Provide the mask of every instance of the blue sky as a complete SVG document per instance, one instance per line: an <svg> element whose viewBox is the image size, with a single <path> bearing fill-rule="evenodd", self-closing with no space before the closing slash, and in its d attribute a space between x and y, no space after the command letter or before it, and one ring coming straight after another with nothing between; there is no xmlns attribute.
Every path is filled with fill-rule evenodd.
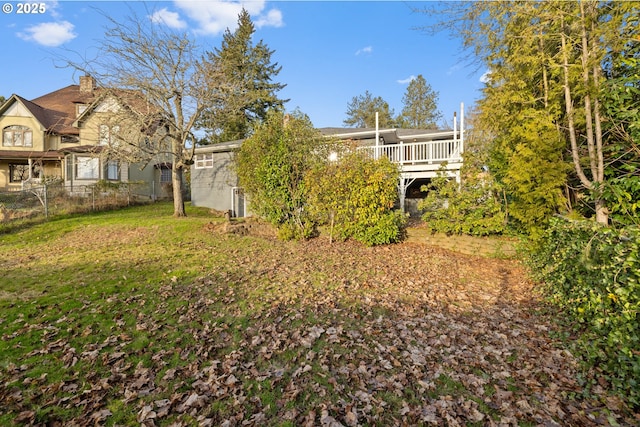
<svg viewBox="0 0 640 427"><path fill-rule="evenodd" d="M32 99L78 81L78 74L71 69L58 67L60 57L90 56L104 34L107 22L97 9L116 19L126 17L132 7L143 17L189 32L205 48L211 50L220 46L224 29L235 28L238 14L242 6L248 10L257 28L253 41L263 40L274 53L271 59L283 67L276 80L287 85L278 96L291 99L285 106L289 111L298 108L309 116L316 127L341 127L346 117L347 104L355 97L368 91L374 96L381 96L398 115L402 108L402 98L411 79L421 74L439 95L439 107L448 123L464 101L467 112L480 94L483 70L477 70L465 62L457 39L452 39L446 34L431 36L415 28L431 23L431 17L411 10L423 6L425 2L375 1L253 1L246 2L205 0L148 2L94 1L46 1L38 13L18 14L19 2L3 0L3 12L0 16L0 36L3 65L0 69L0 95L8 97L13 93Z"/></svg>

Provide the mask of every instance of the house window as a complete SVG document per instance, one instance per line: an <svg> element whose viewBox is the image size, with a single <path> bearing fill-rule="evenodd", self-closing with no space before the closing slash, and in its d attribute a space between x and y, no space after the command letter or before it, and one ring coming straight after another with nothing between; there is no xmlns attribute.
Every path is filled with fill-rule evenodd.
<svg viewBox="0 0 640 427"><path fill-rule="evenodd" d="M29 179L29 165L26 163L9 163L9 181L13 183L21 182ZM39 178L41 168L39 163L33 163L31 177L34 178Z"/></svg>
<svg viewBox="0 0 640 427"><path fill-rule="evenodd" d="M119 180L120 173L120 169L118 161L114 160L110 160L106 163L105 172L105 178L108 180Z"/></svg>
<svg viewBox="0 0 640 427"><path fill-rule="evenodd" d="M170 169L166 167L163 167L159 170L161 171L160 182L163 183L168 183L172 182L172 178L171 169Z"/></svg>
<svg viewBox="0 0 640 427"><path fill-rule="evenodd" d="M19 182L26 181L29 177L29 164L9 164L10 176L10 182L14 183Z"/></svg>
<svg viewBox="0 0 640 427"><path fill-rule="evenodd" d="M99 179L99 158L85 157L78 156L76 157L75 170L75 179Z"/></svg>
<svg viewBox="0 0 640 427"><path fill-rule="evenodd" d="M107 145L113 147L118 147L118 139L117 134L120 128L118 125L110 126L103 124L99 126L99 145Z"/></svg>
<svg viewBox="0 0 640 427"><path fill-rule="evenodd" d="M32 147L32 132L30 128L25 126L15 125L11 125L13 126L8 126L3 129L3 146L26 147Z"/></svg>
<svg viewBox="0 0 640 427"><path fill-rule="evenodd" d="M61 138L61 142L64 143L75 143L79 142L79 137L74 135L62 135Z"/></svg>
<svg viewBox="0 0 640 427"><path fill-rule="evenodd" d="M195 168L198 169L209 168L213 168L213 153L204 153L202 154L198 154L196 155L195 164Z"/></svg>

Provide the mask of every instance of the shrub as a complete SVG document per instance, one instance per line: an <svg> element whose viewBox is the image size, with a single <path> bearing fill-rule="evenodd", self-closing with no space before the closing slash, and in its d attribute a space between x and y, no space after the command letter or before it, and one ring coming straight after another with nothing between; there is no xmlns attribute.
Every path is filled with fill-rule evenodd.
<svg viewBox="0 0 640 427"><path fill-rule="evenodd" d="M506 216L493 188L493 182L488 175L468 177L461 185L451 179L441 175L434 179L430 186L423 186L422 191L428 191L427 197L418 203L418 208L423 211L422 218L432 230L449 234L463 234L481 236L504 233L505 229Z"/></svg>
<svg viewBox="0 0 640 427"><path fill-rule="evenodd" d="M573 350L582 357L588 366L600 369L617 391L633 406L640 407L640 281L640 228L628 227L618 230L590 222L570 221L554 218L542 237L531 250L529 261L533 276L544 283L543 288L550 301L558 307L570 322L578 337Z"/></svg>
<svg viewBox="0 0 640 427"><path fill-rule="evenodd" d="M304 182L304 177L313 163L319 161L320 156L317 150L323 143L323 138L313 127L309 119L300 112L286 118L282 112L271 112L265 122L258 126L254 134L245 141L237 154L236 165L240 182L251 200L252 210L278 228L280 238L286 240L310 237L314 233L315 224L305 208L308 192Z"/></svg>
<svg viewBox="0 0 640 427"><path fill-rule="evenodd" d="M400 242L404 237L404 229L406 222L406 216L400 212L393 209L397 198L398 168L385 157L375 159L368 157L366 153L355 150L346 150L336 162L326 162L311 170L306 180L310 192L309 211L315 215L319 222L330 225L331 238L335 235L342 240L352 238L370 246Z"/></svg>

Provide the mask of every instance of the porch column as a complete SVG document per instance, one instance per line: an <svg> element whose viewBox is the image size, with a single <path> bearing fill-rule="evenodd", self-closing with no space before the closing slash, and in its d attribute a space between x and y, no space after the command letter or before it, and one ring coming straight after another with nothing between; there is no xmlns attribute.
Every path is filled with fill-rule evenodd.
<svg viewBox="0 0 640 427"><path fill-rule="evenodd" d="M398 188L399 194L399 198L400 208L402 213L405 213L405 201L406 193L405 180L402 176L399 179L399 184Z"/></svg>
<svg viewBox="0 0 640 427"><path fill-rule="evenodd" d="M461 107L460 127L460 155L462 156L464 152L464 103L461 103L460 109Z"/></svg>
<svg viewBox="0 0 640 427"><path fill-rule="evenodd" d="M32 159L30 158L28 158L28 180L30 181L32 178L32 167L33 169Z"/></svg>
<svg viewBox="0 0 640 427"><path fill-rule="evenodd" d="M401 175L399 179L398 187L398 191L400 207L402 213L405 213L405 208L406 190L415 180L417 178L406 178Z"/></svg>

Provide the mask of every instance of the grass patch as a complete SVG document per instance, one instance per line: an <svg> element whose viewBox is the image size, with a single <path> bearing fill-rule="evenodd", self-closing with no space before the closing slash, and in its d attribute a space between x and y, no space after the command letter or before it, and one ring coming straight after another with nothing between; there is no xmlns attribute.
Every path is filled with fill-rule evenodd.
<svg viewBox="0 0 640 427"><path fill-rule="evenodd" d="M522 404L533 393L528 384L549 383L547 366L558 366L557 372L573 372L562 360L544 359L554 352L539 338L534 352L526 350L526 333L488 343L494 330L505 337L512 332L507 318L492 319L494 306L469 306L477 294L476 277L481 277L481 291L498 293L503 300L511 295L503 275L506 261L451 258L425 247L403 246L368 248L348 241L330 245L325 241L282 242L269 238L213 233L206 225L215 220L206 209L187 207L188 218L173 218L171 204L158 204L52 220L0 235L0 405L0 425L39 423L129 425L154 421L158 426L179 422L184 425L211 424L296 425L329 423L332 418L346 425L417 425L450 416L462 425L478 425L478 411L499 422L502 416L533 422L550 416L532 403L533 413ZM491 382L520 362L530 367L527 382L510 376L502 387L513 401L507 412L493 402L496 392ZM474 314L455 313L461 300ZM520 298L524 291L518 287L514 292ZM569 390L570 383L556 389Z"/></svg>

